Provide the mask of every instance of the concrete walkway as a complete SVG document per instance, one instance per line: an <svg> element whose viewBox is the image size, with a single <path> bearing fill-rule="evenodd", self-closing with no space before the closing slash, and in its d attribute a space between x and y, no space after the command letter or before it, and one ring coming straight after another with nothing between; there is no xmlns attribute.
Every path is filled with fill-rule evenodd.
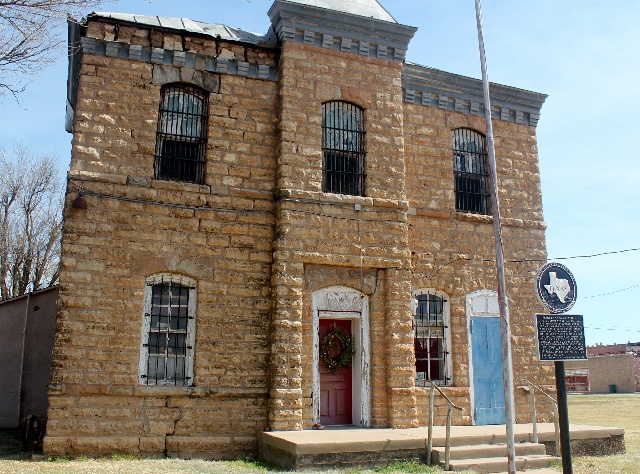
<svg viewBox="0 0 640 474"><path fill-rule="evenodd" d="M301 454L311 454L325 452L357 452L365 448L369 450L410 449L425 448L428 435L428 428L402 429L371 429L348 426L332 426L322 430L287 431L259 433L259 441L268 443L286 451ZM493 425L489 426L451 426L451 446L459 446L468 444L469 438L477 439L482 438L486 444L506 443L506 429L505 425ZM571 425L570 430L572 440L580 440L624 435L624 430L620 428L603 427L583 425ZM532 424L515 424L514 435L516 442L533 442L532 431ZM553 442L555 438L554 424L550 423L538 423L539 442ZM434 426L433 446L445 446L445 426Z"/></svg>
<svg viewBox="0 0 640 474"><path fill-rule="evenodd" d="M351 426L331 426L321 430L266 432L257 433L260 458L289 469L307 469L315 467L371 466L399 460L425 459L428 435L428 428L402 429L370 429ZM604 453L615 452L624 452L624 429L583 425L570 425L573 452L579 451ZM451 431L451 447L506 444L506 425L487 426L452 426ZM555 432L553 423L538 423L538 442L545 445L547 454L555 454ZM532 424L515 424L514 429L515 443L533 443ZM445 446L446 432L445 426L435 426L433 434L433 448Z"/></svg>

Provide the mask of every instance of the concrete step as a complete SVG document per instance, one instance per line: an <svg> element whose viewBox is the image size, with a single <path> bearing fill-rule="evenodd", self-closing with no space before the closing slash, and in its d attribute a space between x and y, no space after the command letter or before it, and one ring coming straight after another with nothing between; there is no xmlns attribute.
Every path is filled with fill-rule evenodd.
<svg viewBox="0 0 640 474"><path fill-rule="evenodd" d="M463 446L483 444L506 444L506 434L501 432L489 432L487 433L472 433L460 435L451 438L451 446ZM514 436L515 443L521 443L530 442L532 436L528 433L519 433ZM444 445L444 436L438 439Z"/></svg>
<svg viewBox="0 0 640 474"><path fill-rule="evenodd" d="M490 458L483 458L456 460L450 461L450 470L457 471L471 470L480 473L497 473L506 471L508 468L508 461L507 457L492 457ZM558 461L560 458L544 455L532 455L528 456L516 456L516 468L519 472L521 470L540 469L548 469L551 461ZM441 466L445 463L441 462Z"/></svg>
<svg viewBox="0 0 640 474"><path fill-rule="evenodd" d="M544 468L546 469L528 469L524 471L520 471L520 470L516 471L519 473L521 472L525 472L528 474L560 474L560 471L549 468ZM506 471L505 471L498 473L493 473L496 474L510 474Z"/></svg>
<svg viewBox="0 0 640 474"><path fill-rule="evenodd" d="M546 468L542 469L528 469L524 471L520 470L515 471L519 473L534 474L560 474L561 471L556 470L549 468ZM499 473L493 473L496 474L510 474L506 471L503 471Z"/></svg>
<svg viewBox="0 0 640 474"><path fill-rule="evenodd" d="M507 444L478 444L467 446L455 446L451 447L450 456L450 460L471 459L482 458L503 457L507 456ZM541 455L546 454L544 445L536 443L517 443L514 445L516 456ZM445 460L445 447L435 447L432 451L432 462L437 463Z"/></svg>

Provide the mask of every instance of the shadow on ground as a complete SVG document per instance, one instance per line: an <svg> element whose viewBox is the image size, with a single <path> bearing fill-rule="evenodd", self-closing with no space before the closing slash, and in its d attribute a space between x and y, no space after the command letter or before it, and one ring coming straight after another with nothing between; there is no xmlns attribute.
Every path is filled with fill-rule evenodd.
<svg viewBox="0 0 640 474"><path fill-rule="evenodd" d="M19 429L0 429L0 459L5 460L18 460L31 458L31 453L23 452L23 442L22 431Z"/></svg>

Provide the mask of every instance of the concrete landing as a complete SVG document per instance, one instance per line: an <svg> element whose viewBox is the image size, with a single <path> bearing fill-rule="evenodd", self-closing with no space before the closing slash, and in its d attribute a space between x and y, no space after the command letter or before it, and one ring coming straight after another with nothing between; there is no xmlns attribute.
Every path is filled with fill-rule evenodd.
<svg viewBox="0 0 640 474"><path fill-rule="evenodd" d="M258 432L258 448L261 459L287 469L305 469L323 467L345 467L354 466L371 467L398 461L417 460L426 460L426 450L428 434L428 428L402 429L369 429L350 426L340 426L317 430L270 432ZM570 425L573 455L595 454L608 454L624 452L624 429L581 425ZM451 430L451 446L468 446L482 444L500 444L506 442L505 425L488 426L454 426ZM555 454L554 442L555 438L553 423L538 423L539 442L545 445L547 454ZM516 443L532 442L532 424L516 424L514 428ZM436 426L433 435L433 447L445 445L445 426Z"/></svg>

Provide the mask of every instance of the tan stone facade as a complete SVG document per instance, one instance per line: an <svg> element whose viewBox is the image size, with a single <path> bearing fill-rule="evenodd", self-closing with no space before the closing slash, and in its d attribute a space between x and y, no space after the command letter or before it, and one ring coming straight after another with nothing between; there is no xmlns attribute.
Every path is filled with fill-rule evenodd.
<svg viewBox="0 0 640 474"><path fill-rule="evenodd" d="M322 298L332 291L353 306L346 309L359 333L354 358L354 424L375 428L423 427L428 419L428 388L416 386L412 292L422 288L437 290L448 297L451 377L444 390L464 410L454 416L457 424L474 424L469 333L469 295L475 291L496 289L492 217L456 211L451 131L461 127L483 132L486 124L470 101L422 93L422 104L409 97L404 64L380 45L377 55L333 37L321 44L285 34L276 45L132 25L126 21L97 16L88 19L76 68L77 97L73 101L73 145L64 229L59 307L45 454L129 452L137 454L229 458L256 451L256 430L309 430L319 417L317 327L320 311L338 311ZM533 313L541 310L532 287L538 263L523 260L546 258L535 130L538 111L525 104L527 124L521 111L504 107L494 124L512 331L514 374L552 389L553 365L538 363L535 356ZM158 274L178 275L195 282L195 346L193 350L193 380L185 387L140 384L139 367L146 281ZM210 94L204 182L199 184L154 179L154 159L161 87L171 83L195 84ZM364 110L366 182L363 197L322 192L322 104L342 100ZM520 422L531 420L527 394L517 391L516 416ZM72 202L82 192L89 209L74 208ZM444 407L438 399L436 422L443 422Z"/></svg>

